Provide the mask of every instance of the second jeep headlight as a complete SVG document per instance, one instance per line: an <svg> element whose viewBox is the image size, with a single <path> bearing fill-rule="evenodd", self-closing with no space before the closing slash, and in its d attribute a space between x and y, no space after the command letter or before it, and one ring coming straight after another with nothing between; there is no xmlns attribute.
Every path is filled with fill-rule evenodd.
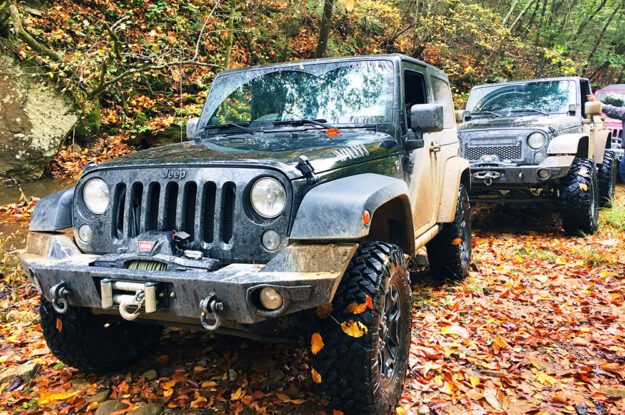
<svg viewBox="0 0 625 415"><path fill-rule="evenodd" d="M88 181L83 188L82 194L85 204L90 211L96 214L101 214L105 212L109 202L109 190L107 185L103 180L96 178Z"/></svg>
<svg viewBox="0 0 625 415"><path fill-rule="evenodd" d="M274 218L278 216L284 211L286 204L286 191L280 182L274 178L266 177L256 181L252 187L250 193L251 204L254 210L261 216L265 218Z"/></svg>
<svg viewBox="0 0 625 415"><path fill-rule="evenodd" d="M544 134L540 133L532 133L528 138L528 145L533 149L539 149L543 147L546 143L546 138Z"/></svg>

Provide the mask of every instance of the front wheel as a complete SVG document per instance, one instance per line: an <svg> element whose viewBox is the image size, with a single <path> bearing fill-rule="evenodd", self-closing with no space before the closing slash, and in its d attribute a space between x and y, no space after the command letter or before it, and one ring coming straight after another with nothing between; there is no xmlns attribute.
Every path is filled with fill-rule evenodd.
<svg viewBox="0 0 625 415"><path fill-rule="evenodd" d="M361 245L351 262L338 288L332 303L332 312L327 316L320 316L311 339L311 346L313 365L313 379L318 385L321 393L330 398L332 407L347 414L388 414L393 412L402 392L408 361L411 331L411 292L406 260L400 248L394 245L378 242L368 242Z"/></svg>
<svg viewBox="0 0 625 415"><path fill-rule="evenodd" d="M598 228L599 195L597 181L597 175L593 161L585 158L576 158L573 163L569 172L566 177L562 179L560 186L560 191L561 213L565 233L572 235L584 234L594 234Z"/></svg>
<svg viewBox="0 0 625 415"><path fill-rule="evenodd" d="M143 323L131 323L117 316L97 315L85 308L71 307L63 314L59 314L48 300L42 296L40 310L42 331L48 346L54 355L63 362L84 372L110 372L123 369L136 363L153 350L158 343L162 330L160 326Z"/></svg>
<svg viewBox="0 0 625 415"><path fill-rule="evenodd" d="M601 207L611 207L612 205L615 193L615 189L618 173L618 169L615 152L611 150L606 150L604 156L603 163L599 166L598 175L599 195L600 199L599 203Z"/></svg>
<svg viewBox="0 0 625 415"><path fill-rule="evenodd" d="M460 280L465 279L469 272L471 256L471 225L469 195L464 185L460 185L454 220L454 222L444 224L443 228L439 234L427 244L427 250L430 269L433 275L437 278L443 279Z"/></svg>

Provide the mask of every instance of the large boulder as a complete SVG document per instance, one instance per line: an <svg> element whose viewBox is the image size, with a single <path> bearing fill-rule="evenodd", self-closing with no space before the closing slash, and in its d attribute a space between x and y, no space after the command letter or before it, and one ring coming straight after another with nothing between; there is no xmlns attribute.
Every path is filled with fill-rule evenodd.
<svg viewBox="0 0 625 415"><path fill-rule="evenodd" d="M0 43L0 178L12 178L20 181L33 180L41 177L45 168L56 154L59 148L78 120L81 112L70 97L58 91L56 86L39 71L37 67L27 65L20 62Z"/></svg>

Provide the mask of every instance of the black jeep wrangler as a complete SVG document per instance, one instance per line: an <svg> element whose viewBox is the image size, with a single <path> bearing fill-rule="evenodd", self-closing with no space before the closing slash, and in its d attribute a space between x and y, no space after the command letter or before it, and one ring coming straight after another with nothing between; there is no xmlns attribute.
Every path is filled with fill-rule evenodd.
<svg viewBox="0 0 625 415"><path fill-rule="evenodd" d="M592 93L588 80L576 77L566 77L481 85L472 89L465 112L457 112L458 121L462 121L459 131L462 155L471 163L472 200L478 202L515 203L522 202L559 201L565 231L570 234L585 233L592 234L597 230L599 206L609 206L612 202L618 170L615 152L609 148L611 143L610 131L604 128L599 103L587 102L586 96Z"/></svg>
<svg viewBox="0 0 625 415"><path fill-rule="evenodd" d="M400 54L299 62L230 71L217 75L200 118L188 122L188 142L138 152L86 169L74 188L42 198L33 213L26 253L21 257L23 268L41 292L41 325L50 349L61 361L85 371L112 371L135 363L157 344L163 325L191 325L214 332L260 339L304 340L313 357L312 378L336 408L348 413L390 414L401 393L409 355L411 324L411 292L407 263L419 248L427 245L431 267L436 276L462 278L469 271L471 244L468 190L470 182L468 164L460 155L450 87L444 72Z"/></svg>

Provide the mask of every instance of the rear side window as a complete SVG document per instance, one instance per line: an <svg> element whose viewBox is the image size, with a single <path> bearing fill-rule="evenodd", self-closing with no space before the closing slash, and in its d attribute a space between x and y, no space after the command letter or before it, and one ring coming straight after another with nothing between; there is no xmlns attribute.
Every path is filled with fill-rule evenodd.
<svg viewBox="0 0 625 415"><path fill-rule="evenodd" d="M432 87L434 95L435 102L444 105L444 128L455 128L455 117L453 111L453 100L450 88L447 82L435 77L430 77L432 83Z"/></svg>

